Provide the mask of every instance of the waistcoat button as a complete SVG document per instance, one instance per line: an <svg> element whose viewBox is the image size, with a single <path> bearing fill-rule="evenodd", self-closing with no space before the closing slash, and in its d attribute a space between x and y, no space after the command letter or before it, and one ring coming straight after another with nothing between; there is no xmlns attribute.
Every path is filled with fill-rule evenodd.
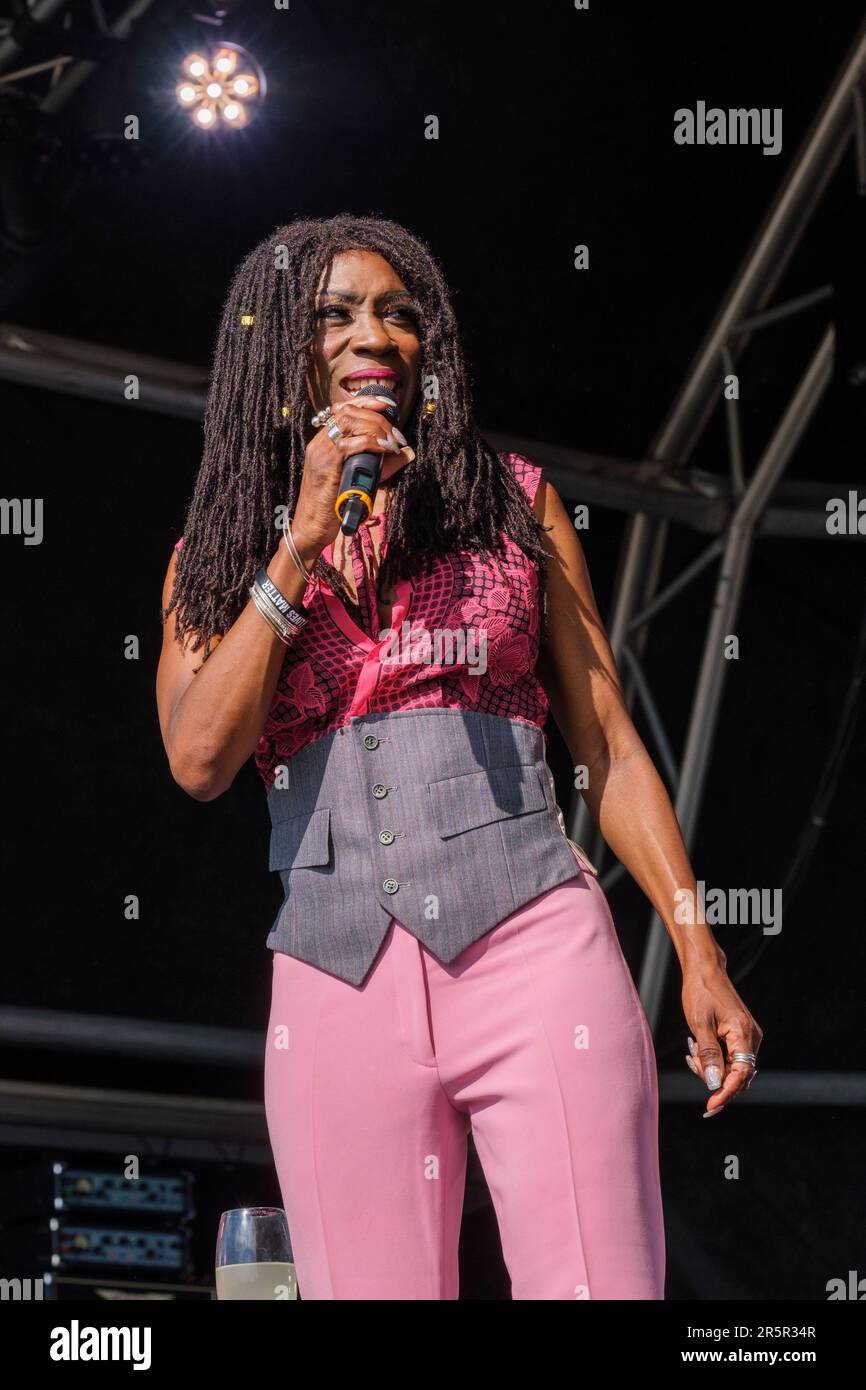
<svg viewBox="0 0 866 1390"><path fill-rule="evenodd" d="M396 893L398 890L399 885L397 881L389 877L388 879L384 880L382 886L384 891L390 895Z"/></svg>
<svg viewBox="0 0 866 1390"><path fill-rule="evenodd" d="M380 799L384 798L387 794L387 789L385 785L376 783L372 787L372 793L375 798Z"/></svg>
<svg viewBox="0 0 866 1390"><path fill-rule="evenodd" d="M363 740L364 747L369 750L374 749L379 746L380 741L377 736L368 733Z"/></svg>
<svg viewBox="0 0 866 1390"><path fill-rule="evenodd" d="M381 830L378 837L382 845L390 845L395 840L395 833L389 830Z"/></svg>

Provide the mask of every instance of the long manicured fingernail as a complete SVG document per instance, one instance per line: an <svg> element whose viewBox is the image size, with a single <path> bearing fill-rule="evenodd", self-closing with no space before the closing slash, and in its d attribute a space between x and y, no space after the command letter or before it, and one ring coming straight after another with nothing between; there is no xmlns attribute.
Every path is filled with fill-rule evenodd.
<svg viewBox="0 0 866 1390"><path fill-rule="evenodd" d="M384 403L390 406L394 406L394 399L380 395L376 395L371 398L379 401Z"/></svg>
<svg viewBox="0 0 866 1390"><path fill-rule="evenodd" d="M722 1105L710 1110L704 1111L702 1118L712 1118L723 1110L726 1106Z"/></svg>
<svg viewBox="0 0 866 1390"><path fill-rule="evenodd" d="M695 1076L700 1076L697 1066L691 1056L686 1056L684 1060Z"/></svg>
<svg viewBox="0 0 866 1390"><path fill-rule="evenodd" d="M392 426L391 431L402 446L408 446L408 440L396 426Z"/></svg>
<svg viewBox="0 0 866 1390"><path fill-rule="evenodd" d="M693 1057L696 1052L696 1045L694 1040L691 1036L687 1036L687 1045L690 1053Z"/></svg>
<svg viewBox="0 0 866 1390"><path fill-rule="evenodd" d="M714 1065L710 1065L705 1072L705 1080L709 1090L713 1090L718 1089L722 1083L722 1076L719 1068Z"/></svg>
<svg viewBox="0 0 866 1390"><path fill-rule="evenodd" d="M383 448L391 452L400 453L400 448L393 439L381 438L377 438L376 442Z"/></svg>

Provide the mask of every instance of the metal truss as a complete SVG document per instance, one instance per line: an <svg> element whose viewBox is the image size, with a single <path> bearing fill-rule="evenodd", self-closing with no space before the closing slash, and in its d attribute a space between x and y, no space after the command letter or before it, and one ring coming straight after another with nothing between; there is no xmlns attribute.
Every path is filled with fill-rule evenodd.
<svg viewBox="0 0 866 1390"><path fill-rule="evenodd" d="M180 1062L202 1068L202 1085L195 1096L17 1080L0 1080L0 1146L143 1152L149 1157L260 1164L272 1163L264 1107L260 1102L229 1099L209 1093L205 1077L212 1071L215 1085L223 1092L227 1069L239 1073L261 1067L262 1038L256 1031L2 1006L0 1010L0 1034L7 1048L63 1052L86 1056L126 1057L162 1063ZM866 1104L866 1073L770 1072L762 1075L762 1084L737 1099L744 1106L858 1107ZM670 1069L660 1074L660 1096L663 1103L694 1105L699 1090L694 1078Z"/></svg>
<svg viewBox="0 0 866 1390"><path fill-rule="evenodd" d="M629 514L608 630L631 706L637 699L644 710L688 846L693 845L722 698L726 664L721 658L722 637L733 630L741 604L752 547L758 535L828 539L825 506L829 491L844 496L851 483L785 482L785 471L832 378L835 335L832 323L822 334L751 476L746 475L736 401L726 402L729 457L728 477L707 473L689 464L694 450L751 335L830 298L830 286L771 308L769 301L849 143L854 144L858 192L866 196L866 126L863 118L866 27L864 23L687 373L684 383L645 460L621 460L495 432L484 432L495 447L525 453L538 462L562 495ZM135 373L141 387L134 408L191 420L203 415L207 376L204 370L4 324L0 326L0 378L129 407L123 396L123 377ZM718 562L718 572L680 765L643 667L651 620L711 564ZM0 1036L16 1045L68 1047L73 1033L82 1051L119 1050L118 1021L39 1010L0 1010ZM790 1073L768 1074L740 1104L866 1105L866 1074ZM129 1021L122 1048L129 1055L215 1059L215 1038L193 1038L183 1025L170 1025L167 1034L151 1021ZM654 913L640 977L640 996L652 1027L658 1023L671 946L661 920ZM0 1144L37 1118L36 1102L51 1111L50 1098L24 1083L0 1082ZM702 554L659 591L667 536L672 523L711 537ZM201 1028L197 1033L227 1034L216 1051L238 1064L258 1053L250 1036ZM662 1099L675 1103L693 1100L690 1078L662 1073ZM569 835L586 843L590 821L584 802L576 797L568 812ZM153 1132L165 1132L157 1108L147 1121ZM7 40L0 39L0 69L8 60ZM93 1097L83 1096L84 1113L94 1118ZM606 887L623 871L620 865L604 878ZM214 1126L224 1133L225 1116L214 1116Z"/></svg>
<svg viewBox="0 0 866 1390"><path fill-rule="evenodd" d="M73 25L71 13L62 15L70 0L32 0L25 18L11 22L0 38L0 93L13 90L25 92L46 116L58 113L101 63L111 58L118 42L130 38L134 24L154 5L155 0L130 0L116 16L107 18L101 0L90 0L91 23L88 31L80 24ZM42 51L50 40L61 49L48 57L40 56L27 64L25 54L34 44ZM18 61L24 65L8 71ZM36 87L45 89L37 94Z"/></svg>
<svg viewBox="0 0 866 1390"><path fill-rule="evenodd" d="M718 534L698 559L658 593L670 518L663 504L652 513L639 507L629 523L621 557L609 631L614 654L624 673L627 696L642 705L675 800L676 811L687 847L693 845L719 716L727 666L722 657L724 636L735 629L754 540L759 531L828 538L825 509L817 499L807 524L793 525L784 505L768 516L770 500L779 498L782 476L832 379L835 333L832 323L826 327L751 477L746 478L736 399L726 401L729 460L728 502L719 519ZM669 486L679 479L694 489L700 480L687 472L688 462L734 368L753 333L813 307L833 293L830 286L769 309L767 305L849 143L854 141L858 192L866 195L866 139L863 92L866 69L866 28L864 24L844 61L692 363L679 394L652 445L646 474ZM651 619L717 558L719 567L680 767L641 663ZM653 913L639 981L640 996L652 1028L657 1027L672 946L658 914ZM589 835L590 817L584 802L575 798L569 810L569 835L580 843ZM602 857L600 836L594 848L595 863ZM621 870L604 878L607 887Z"/></svg>

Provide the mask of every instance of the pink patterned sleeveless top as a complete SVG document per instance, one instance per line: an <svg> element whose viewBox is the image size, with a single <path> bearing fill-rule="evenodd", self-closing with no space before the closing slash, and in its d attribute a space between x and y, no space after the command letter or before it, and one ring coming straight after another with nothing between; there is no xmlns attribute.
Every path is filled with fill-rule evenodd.
<svg viewBox="0 0 866 1390"><path fill-rule="evenodd" d="M412 576L396 581L390 631L381 637L374 585L362 561L362 548L371 564L372 544L367 527L361 526L352 541L351 555L362 628L358 626L326 581L314 574L302 598L309 621L287 650L254 761L268 791L278 766L312 742L349 722L352 717L409 709L442 708L466 710L518 720L543 730L548 712L548 699L534 672L538 656L541 626L537 574L534 564L511 538L503 534L501 551L492 564L465 550L427 559ZM518 454L505 454L532 504L542 469ZM323 552L331 563L333 544ZM388 544L383 530L382 549Z"/></svg>

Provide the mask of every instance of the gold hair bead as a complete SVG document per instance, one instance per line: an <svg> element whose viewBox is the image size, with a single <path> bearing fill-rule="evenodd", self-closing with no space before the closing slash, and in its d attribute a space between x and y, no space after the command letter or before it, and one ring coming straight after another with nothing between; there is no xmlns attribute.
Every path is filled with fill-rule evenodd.
<svg viewBox="0 0 866 1390"><path fill-rule="evenodd" d="M437 402L433 400L425 401L423 413L427 416L431 416L435 413L437 406Z"/></svg>
<svg viewBox="0 0 866 1390"><path fill-rule="evenodd" d="M255 320L255 316L250 314L242 315L240 320L241 326L248 328L253 326Z"/></svg>
<svg viewBox="0 0 866 1390"><path fill-rule="evenodd" d="M290 407L284 404L281 408L281 414L283 418L289 418L292 412Z"/></svg>

